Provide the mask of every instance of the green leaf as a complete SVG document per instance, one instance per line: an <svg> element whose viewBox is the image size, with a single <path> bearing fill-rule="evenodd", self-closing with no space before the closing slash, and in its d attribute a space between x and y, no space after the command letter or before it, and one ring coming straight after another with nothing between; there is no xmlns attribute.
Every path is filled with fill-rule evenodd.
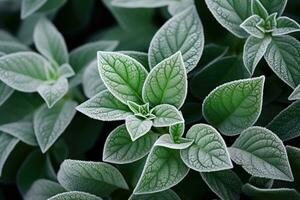
<svg viewBox="0 0 300 200"><path fill-rule="evenodd" d="M154 67L162 61L167 58L179 51L181 51L183 60L187 71L188 72L194 69L199 61L201 57L203 51L204 45L204 33L201 21L196 10L195 6L190 6L189 8L178 14L173 17L163 25L155 35L152 40L149 49L149 62L150 68Z"/></svg>
<svg viewBox="0 0 300 200"><path fill-rule="evenodd" d="M38 179L32 184L30 188L26 194L24 198L26 200L35 200L48 199L53 196L57 194L65 192L65 189L57 183L46 179Z"/></svg>
<svg viewBox="0 0 300 200"><path fill-rule="evenodd" d="M19 141L18 139L7 134L2 132L0 132L0 177L2 174L2 172L4 165L10 154L13 150Z"/></svg>
<svg viewBox="0 0 300 200"><path fill-rule="evenodd" d="M111 52L98 52L98 66L101 78L104 83L109 91L118 99L125 104L129 101L132 101L139 104L143 102L142 97L142 91L143 85L148 74L144 67L140 63L134 59L128 56L119 53Z"/></svg>
<svg viewBox="0 0 300 200"><path fill-rule="evenodd" d="M279 17L277 20L277 26L273 32L272 33L273 36L276 36L283 35L291 33L300 31L300 25L294 20L287 17Z"/></svg>
<svg viewBox="0 0 300 200"><path fill-rule="evenodd" d="M220 130L220 132L226 135L230 136L238 134L245 129L253 125L257 120L261 112L262 107L262 103L264 80L265 80L264 76L260 76L262 77L248 79L244 79L227 83L222 85L218 87L210 93L204 101L202 109L203 115L207 121Z"/></svg>
<svg viewBox="0 0 300 200"><path fill-rule="evenodd" d="M219 23L225 28L229 31L236 36L240 38L244 38L248 37L248 34L241 27L240 29L240 24L251 15L251 0L224 0L220 1L210 0L205 0L206 3L210 11Z"/></svg>
<svg viewBox="0 0 300 200"><path fill-rule="evenodd" d="M210 172L204 173L200 173L202 178L213 192L217 195L223 200L239 200L243 184L239 177L233 171L229 170L223 170L225 171Z"/></svg>
<svg viewBox="0 0 300 200"><path fill-rule="evenodd" d="M73 69L70 65L66 63L66 64L61 65L57 70L58 76L61 77L69 78L75 75L75 73Z"/></svg>
<svg viewBox="0 0 300 200"><path fill-rule="evenodd" d="M103 161L112 163L121 164L131 163L141 159L149 153L157 137L153 132L149 132L149 133L139 138L133 142L125 126L126 125L121 125L112 131L107 138L104 146L103 155Z"/></svg>
<svg viewBox="0 0 300 200"><path fill-rule="evenodd" d="M151 120L147 119L141 119L134 115L127 116L125 122L127 130L132 140L133 141L135 141L139 138L143 136L149 132L151 128L153 123Z"/></svg>
<svg viewBox="0 0 300 200"><path fill-rule="evenodd" d="M295 100L300 100L300 83L294 90L288 98L288 100L292 101ZM1 102L0 104L1 106Z"/></svg>
<svg viewBox="0 0 300 200"><path fill-rule="evenodd" d="M135 115L140 113L140 110L141 106L131 101L128 101L127 104L129 108ZM149 104L148 105L149 107Z"/></svg>
<svg viewBox="0 0 300 200"><path fill-rule="evenodd" d="M127 55L135 59L139 62L149 71L148 60L148 54L143 52L135 51L120 51L120 53Z"/></svg>
<svg viewBox="0 0 300 200"><path fill-rule="evenodd" d="M280 36L272 37L272 41L269 46L265 54L265 58L268 64L278 77L291 87L294 88L300 84L300 79L298 74L300 73L300 42L294 38L290 36L284 35L286 36Z"/></svg>
<svg viewBox="0 0 300 200"><path fill-rule="evenodd" d="M168 190L167 190L160 192L149 194L138 195L134 195L128 200L181 200L179 196L173 191L170 189Z"/></svg>
<svg viewBox="0 0 300 200"><path fill-rule="evenodd" d="M21 19L25 19L26 18L35 12L44 5L47 1L48 0L24 0L22 1L21 12Z"/></svg>
<svg viewBox="0 0 300 200"><path fill-rule="evenodd" d="M185 149L192 145L194 141L193 139L179 138L176 142L176 143L173 141L170 135L171 134L165 134L161 136L160 137L155 143L155 146L159 146L167 148L172 149L178 150Z"/></svg>
<svg viewBox="0 0 300 200"><path fill-rule="evenodd" d="M46 57L52 62L58 65L61 65L69 62L67 46L66 45L64 39L62 35L51 22L44 18L41 18L38 22L35 28L33 36L35 45L38 51Z"/></svg>
<svg viewBox="0 0 300 200"><path fill-rule="evenodd" d="M181 157L184 163L190 168L200 172L205 172L218 171L233 168L226 145L220 134L212 127L208 125L202 124L197 124L192 126L187 133L186 138L194 140L194 143L188 148L180 151Z"/></svg>
<svg viewBox="0 0 300 200"><path fill-rule="evenodd" d="M17 138L23 142L29 145L36 146L37 144L37 140L36 140L33 128L33 123L28 121L17 121L19 122L14 122L6 124L1 125L0 127L0 131L1 131L10 135Z"/></svg>
<svg viewBox="0 0 300 200"><path fill-rule="evenodd" d="M137 184L133 192L135 194L142 194L153 193L163 191L168 189L179 183L189 172L189 168L185 166L183 162L180 157L180 154L178 150L174 150L163 147L158 146L154 146L149 154L144 167L143 171Z"/></svg>
<svg viewBox="0 0 300 200"><path fill-rule="evenodd" d="M127 8L153 8L167 6L171 3L176 2L176 0L159 0L161 1L153 0L113 0L112 3L113 6L115 6Z"/></svg>
<svg viewBox="0 0 300 200"><path fill-rule="evenodd" d="M261 127L251 127L242 132L229 150L231 158L236 164L240 165L250 174L254 176L259 177L289 181L293 181L293 177L286 153L286 150L281 140L273 133L269 130Z"/></svg>
<svg viewBox="0 0 300 200"><path fill-rule="evenodd" d="M104 41L98 41L85 44L75 49L70 52L70 64L73 68L76 73L76 77L71 81L74 81L75 86L80 83L82 78L85 67L86 67L92 62L97 59L97 51L112 51L118 46L118 42L116 41L106 41L102 40Z"/></svg>
<svg viewBox="0 0 300 200"><path fill-rule="evenodd" d="M117 99L107 90L101 92L92 98L81 104L76 108L77 110L91 118L104 121L112 121L125 120L127 116L132 115L132 113L128 107Z"/></svg>
<svg viewBox="0 0 300 200"><path fill-rule="evenodd" d="M174 106L166 104L162 104L155 107L151 110L151 113L155 115L155 117L153 120L153 126L158 127L167 127L175 124L184 122L184 120L181 114Z"/></svg>
<svg viewBox="0 0 300 200"><path fill-rule="evenodd" d="M285 141L298 137L300 134L300 126L299 122L300 118L300 102L296 101L288 107L286 108L277 115L267 126L267 128L275 133L278 137L284 141Z"/></svg>
<svg viewBox="0 0 300 200"><path fill-rule="evenodd" d="M185 124L183 123L178 123L176 124L175 124L169 127L169 131L172 141L176 142L178 140L183 136L185 128Z"/></svg>
<svg viewBox="0 0 300 200"><path fill-rule="evenodd" d="M266 19L269 15L268 11L264 8L263 4L258 0L251 0L251 6L252 14L258 15L260 17L264 19Z"/></svg>
<svg viewBox="0 0 300 200"><path fill-rule="evenodd" d="M240 26L242 28L248 33L252 36L263 39L265 35L263 31L257 27L258 24L264 21L263 20L263 19L257 15L252 15L243 22Z"/></svg>
<svg viewBox="0 0 300 200"><path fill-rule="evenodd" d="M261 0L259 1L263 4L264 8L269 12L267 13L276 13L277 11L279 17L283 12L286 6L287 2L287 0Z"/></svg>
<svg viewBox="0 0 300 200"><path fill-rule="evenodd" d="M264 32L273 32L277 26L277 13L274 13L270 15L266 18L265 22L260 22L257 26L262 29L266 31Z"/></svg>
<svg viewBox="0 0 300 200"><path fill-rule="evenodd" d="M242 189L245 194L253 199L258 200L263 200L267 199L278 200L286 199L291 200L298 200L300 197L300 195L296 190L292 189L284 188L264 189L258 188L249 184L245 184Z"/></svg>
<svg viewBox="0 0 300 200"><path fill-rule="evenodd" d="M70 191L72 192L66 192L58 194L48 199L49 200L102 200L102 198L96 196L88 193L75 191Z"/></svg>
<svg viewBox="0 0 300 200"><path fill-rule="evenodd" d="M39 93L46 103L48 107L48 108L52 108L55 104L65 96L68 91L69 87L68 80L64 77L62 77L52 83L45 83L41 85L37 88L38 93Z"/></svg>
<svg viewBox="0 0 300 200"><path fill-rule="evenodd" d="M149 74L145 81L142 93L143 98L144 102L149 102L151 106L154 106L162 104L169 104L179 108L183 105L187 94L187 76L185 67L182 58L181 53L177 51L177 53L168 58L164 60L152 69Z"/></svg>
<svg viewBox="0 0 300 200"><path fill-rule="evenodd" d="M38 179L45 178L45 179L49 179L53 181L55 181L56 177L56 174L51 163L50 158L48 155L44 155L42 154L37 150L28 155L27 157L21 166L17 174L17 185L20 192L24 195L27 193L33 183Z"/></svg>
<svg viewBox="0 0 300 200"><path fill-rule="evenodd" d="M0 46L0 51L7 54L19 52L26 51L30 51L30 49L26 46L18 42L12 41L1 41Z"/></svg>
<svg viewBox="0 0 300 200"><path fill-rule="evenodd" d="M102 91L106 89L106 88L100 77L97 65L97 61L93 61L95 62L91 62L86 68L83 74L83 77L82 82L85 95L89 98L91 98Z"/></svg>
<svg viewBox="0 0 300 200"><path fill-rule="evenodd" d="M2 41L6 41L17 42L18 40L8 32L6 30L0 29L0 40Z"/></svg>
<svg viewBox="0 0 300 200"><path fill-rule="evenodd" d="M35 92L39 86L47 80L49 75L48 68L49 63L41 56L35 53L31 52L21 52L19 53L14 53L4 56L0 58L0 78L4 83L17 90L24 92Z"/></svg>
<svg viewBox="0 0 300 200"><path fill-rule="evenodd" d="M75 116L77 103L73 101L63 101L50 109L45 105L41 106L37 111L34 116L34 129L37 140L40 147L44 154L55 142L64 131L70 123L74 116Z"/></svg>
<svg viewBox="0 0 300 200"><path fill-rule="evenodd" d="M127 183L125 181L121 173L114 167L108 164L99 162L90 162L74 160L65 160L61 165L57 175L59 183L65 188L70 191L81 191L86 192L100 196L107 196L111 193L118 188L128 189Z"/></svg>
<svg viewBox="0 0 300 200"><path fill-rule="evenodd" d="M2 82L0 80L0 106L12 95L14 91L13 89Z"/></svg>
<svg viewBox="0 0 300 200"><path fill-rule="evenodd" d="M243 65L241 58L237 56L229 56L221 58L217 58L213 61L209 63L200 71L195 73L191 78L190 83L189 81L191 94L200 100L204 100L207 95L215 88L220 85L232 81L251 77L246 68Z"/></svg>
<svg viewBox="0 0 300 200"><path fill-rule="evenodd" d="M22 21L20 24L17 34L18 39L23 43L26 45L31 45L33 42L33 37L34 29L37 23L43 14L34 14L23 20Z"/></svg>
<svg viewBox="0 0 300 200"><path fill-rule="evenodd" d="M243 60L244 64L250 73L253 75L257 65L258 65L259 62L263 57L272 39L270 37L266 37L262 39L251 36L246 40L245 46L244 44Z"/></svg>

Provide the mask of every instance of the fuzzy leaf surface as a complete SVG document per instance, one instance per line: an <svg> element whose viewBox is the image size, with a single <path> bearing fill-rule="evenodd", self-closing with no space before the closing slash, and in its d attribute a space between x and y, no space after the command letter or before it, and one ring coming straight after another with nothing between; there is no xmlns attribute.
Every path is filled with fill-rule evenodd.
<svg viewBox="0 0 300 200"><path fill-rule="evenodd" d="M51 84L52 83L45 83L38 87L37 90L46 103L48 107L48 108L52 108L56 103L64 97L68 91L69 87L68 80L64 77L62 77L58 79L58 80Z"/></svg>
<svg viewBox="0 0 300 200"><path fill-rule="evenodd" d="M152 131L134 141L133 142L131 138L125 126L126 125L121 125L112 131L106 140L104 147L103 156L103 160L106 162L121 164L131 163L136 161L142 158L147 155L150 151L157 138L157 137Z"/></svg>
<svg viewBox="0 0 300 200"><path fill-rule="evenodd" d="M145 81L142 93L144 102L149 102L151 106L154 106L162 104L169 104L179 108L183 105L187 94L187 76L186 71L181 53L179 52L164 60L152 69Z"/></svg>
<svg viewBox="0 0 300 200"><path fill-rule="evenodd" d="M100 77L96 61L92 62L86 67L86 68L83 74L83 78L82 82L85 95L89 98L91 98L99 93L104 90L106 90L106 88L103 82Z"/></svg>
<svg viewBox="0 0 300 200"><path fill-rule="evenodd" d="M21 141L29 145L35 146L37 145L37 141L35 137L33 126L33 123L30 121L19 121L17 122L13 122L6 124L1 125L0 127L0 131L1 131L19 139Z"/></svg>
<svg viewBox="0 0 300 200"><path fill-rule="evenodd" d="M118 99L122 102L126 104L128 100L137 103L142 104L143 102L142 95L142 91L143 85L148 74L146 70L139 62L132 58L128 56L119 53L111 52L98 52L98 67L100 74L102 80L109 91Z"/></svg>
<svg viewBox="0 0 300 200"><path fill-rule="evenodd" d="M151 120L147 119L141 119L138 117L134 115L131 115L126 118L125 122L127 130L132 140L133 141L134 141L143 136L149 132L153 124L153 123Z"/></svg>
<svg viewBox="0 0 300 200"><path fill-rule="evenodd" d="M156 115L155 116L155 118L153 120L153 126L158 127L165 127L173 125L179 123L184 122L184 120L182 114L173 106L166 104L162 104L157 106L152 109L152 114Z"/></svg>
<svg viewBox="0 0 300 200"><path fill-rule="evenodd" d="M24 198L26 200L36 200L47 199L57 194L65 192L65 189L57 183L56 182L45 179L37 179L32 185L26 194Z"/></svg>
<svg viewBox="0 0 300 200"><path fill-rule="evenodd" d="M272 32L272 35L275 36L287 34L300 31L300 25L294 20L290 18L286 17L279 17L277 20L277 25L276 29Z"/></svg>
<svg viewBox="0 0 300 200"><path fill-rule="evenodd" d="M243 30L240 26L244 20L251 16L251 0L205 0L206 3L210 11L219 23L225 28L236 36L241 38L245 38L248 37L248 33Z"/></svg>
<svg viewBox="0 0 300 200"><path fill-rule="evenodd" d="M61 165L58 174L58 180L61 185L65 188L70 191L79 191L86 192L100 196L106 197L112 192L118 188L128 189L127 183L125 181L121 173L114 167L108 164L100 162L90 162L74 160L65 160Z"/></svg>
<svg viewBox="0 0 300 200"><path fill-rule="evenodd" d="M239 134L240 132L254 124L257 120L261 112L262 106L262 102L264 82L264 76L260 76L262 77L248 79L244 79L227 83L222 85L218 87L210 93L204 101L202 109L204 118L215 127L219 129L221 133L225 134L230 136Z"/></svg>
<svg viewBox="0 0 300 200"><path fill-rule="evenodd" d="M0 58L0 78L4 83L13 88L20 91L25 92L35 92L39 86L45 82L49 77L48 67L49 63L40 55L32 52L20 52L18 53L14 53L4 56Z"/></svg>
<svg viewBox="0 0 300 200"><path fill-rule="evenodd" d="M34 116L34 129L37 140L40 147L44 154L55 142L64 131L70 123L75 115L77 103L73 101L62 101L50 109L45 105L41 106L37 111Z"/></svg>
<svg viewBox="0 0 300 200"><path fill-rule="evenodd" d="M247 40L244 46L243 60L244 64L250 73L253 75L257 65L259 62L263 57L271 41L271 38L269 37L262 39L251 36L247 39Z"/></svg>
<svg viewBox="0 0 300 200"><path fill-rule="evenodd" d="M229 150L231 158L235 163L240 165L249 173L254 176L259 177L289 181L293 181L293 177L289 163L287 155L286 150L281 140L273 133L269 130L261 127L251 127L242 132Z"/></svg>
<svg viewBox="0 0 300 200"><path fill-rule="evenodd" d="M183 162L180 157L180 154L178 150L174 150L159 146L154 146L149 154L147 159L142 173L133 193L136 194L143 194L159 192L170 188L180 182L188 173L189 169Z"/></svg>
<svg viewBox="0 0 300 200"><path fill-rule="evenodd" d="M33 36L34 42L37 49L37 50L51 61L56 64L61 65L69 62L67 47L65 43L64 39L62 35L51 22L44 18L43 18L38 21L38 22L35 28Z"/></svg>
<svg viewBox="0 0 300 200"><path fill-rule="evenodd" d="M183 11L173 17L163 25L155 35L152 40L149 49L149 62L150 68L153 68L162 61L167 58L179 51L182 53L183 60L187 71L188 72L195 68L201 57L203 51L204 45L204 33L201 21L199 17L196 9L194 6L190 6L190 7Z"/></svg>
<svg viewBox="0 0 300 200"><path fill-rule="evenodd" d="M285 35L281 36L272 37L272 41L269 46L265 54L265 58L268 64L277 76L281 79L287 84L291 87L294 88L300 84L300 47L300 42L296 39L290 36Z"/></svg>
<svg viewBox="0 0 300 200"><path fill-rule="evenodd" d="M112 121L125 120L128 116L132 114L132 113L128 107L117 99L107 90L105 90L85 102L81 104L76 108L77 110L91 118L104 121Z"/></svg>
<svg viewBox="0 0 300 200"><path fill-rule="evenodd" d="M232 168L233 166L231 162L227 148L225 143L223 139L219 133L212 127L208 125L202 124L197 124L192 126L187 133L186 138L194 140L193 144L189 147L180 151L181 157L185 164L192 169L201 172L205 172L218 171Z"/></svg>

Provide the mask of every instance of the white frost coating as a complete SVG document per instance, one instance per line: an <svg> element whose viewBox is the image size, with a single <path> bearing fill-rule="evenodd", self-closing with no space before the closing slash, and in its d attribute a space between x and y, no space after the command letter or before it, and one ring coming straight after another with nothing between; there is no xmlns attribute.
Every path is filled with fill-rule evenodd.
<svg viewBox="0 0 300 200"><path fill-rule="evenodd" d="M55 142L64 131L72 120L75 115L77 103L73 101L68 101L64 102L61 102L55 106L50 109L45 105L41 106L37 111L34 116L34 129L37 140L42 152L45 153Z"/></svg>
<svg viewBox="0 0 300 200"><path fill-rule="evenodd" d="M287 181L293 181L293 175L289 164L287 155L286 150L283 143L279 138L279 137L269 130L265 128L254 126L256 127L251 127L242 132L229 150L231 158L234 162L240 165L249 173L254 176L259 177L282 180Z"/></svg>
<svg viewBox="0 0 300 200"><path fill-rule="evenodd" d="M177 124L178 123L184 122L184 119L180 112L176 109L176 107L166 104L162 104L153 108L151 112L156 116L153 120L153 126L158 127L166 127Z"/></svg>
<svg viewBox="0 0 300 200"><path fill-rule="evenodd" d="M64 77L62 77L52 84L46 84L48 83L43 84L37 88L37 90L38 92L45 101L48 107L48 108L52 108L58 101L64 97L68 91L69 87L68 80Z"/></svg>
<svg viewBox="0 0 300 200"><path fill-rule="evenodd" d="M118 164L125 164L134 162L141 159L149 153L151 149L157 138L157 135L151 131L147 134L139 138L133 142L125 126L126 125L121 125L113 130L109 135L106 140L104 147L103 154L103 161Z"/></svg>
<svg viewBox="0 0 300 200"><path fill-rule="evenodd" d="M196 67L201 57L203 51L204 45L204 33L201 21L196 10L195 6L190 6L190 7L176 15L167 21L157 32L154 36L150 44L149 51L149 62L150 68L152 68L165 59L169 57L179 51L181 51L183 59L187 72L189 72Z"/></svg>
<svg viewBox="0 0 300 200"><path fill-rule="evenodd" d="M128 107L117 99L107 90L101 92L92 98L86 101L81 104L76 108L77 110L91 118L104 121L112 121L125 120L127 116L132 115L132 113Z"/></svg>
<svg viewBox="0 0 300 200"><path fill-rule="evenodd" d="M265 76L262 76L254 78L244 79L229 82L217 87L207 96L203 102L202 113L205 119L215 127L219 129L221 133L229 136L238 135L243 130L251 126L256 122L260 115L262 109L263 93L264 84L265 80ZM230 94L230 90L236 93L236 95ZM230 104L230 110L225 106L224 101L228 107ZM213 104L217 104L220 108L215 109L216 106Z"/></svg>
<svg viewBox="0 0 300 200"><path fill-rule="evenodd" d="M14 53L0 57L0 78L4 83L17 90L24 92L35 92L39 86L49 79L49 67L48 69L49 64L43 57L36 53L32 52L21 52L17 53Z"/></svg>
<svg viewBox="0 0 300 200"><path fill-rule="evenodd" d="M151 106L154 106L162 104L169 104L179 108L183 105L187 95L188 87L187 74L186 69L184 65L183 58L181 52L176 52L175 54L163 60L159 63L153 68L152 68L145 81L143 86L142 95L144 102L149 102Z"/></svg>
<svg viewBox="0 0 300 200"><path fill-rule="evenodd" d="M180 151L181 157L185 164L192 169L201 172L208 172L224 170L229 169L233 167L229 155L225 142L221 136L217 131L217 130L210 126L205 124L196 124L188 131L186 137L195 141L189 148Z"/></svg>

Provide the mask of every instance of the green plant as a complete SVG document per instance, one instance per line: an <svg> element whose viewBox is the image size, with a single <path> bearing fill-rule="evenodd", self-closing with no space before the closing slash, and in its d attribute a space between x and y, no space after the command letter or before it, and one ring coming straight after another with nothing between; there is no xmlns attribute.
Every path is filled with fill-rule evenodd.
<svg viewBox="0 0 300 200"><path fill-rule="evenodd" d="M23 199L52 200L75 199L79 200L124 199L138 200L147 199L186 200L219 198L224 200L245 199L300 199L299 176L300 94L300 44L297 39L300 26L295 20L282 15L287 4L287 0L206 0L199 3L192 0L102 0L104 4L117 20L118 25L95 34L85 43L69 52L64 38L69 39L69 34L62 35L50 20L59 16L61 8L87 18L78 20L79 31L90 19L87 14L92 12L94 1L38 0L23 0L20 8L22 21L17 38L4 31L0 32L0 172L2 182L15 182ZM216 20L231 33L220 39L213 38L216 22L210 33L211 27L207 24L202 25L199 14L206 20ZM158 29L154 24L153 15L168 19ZM77 33L77 29L68 27L70 33ZM32 38L26 36L25 31L32 33ZM200 11L213 13L202 16ZM266 63L261 61L264 56Z"/></svg>

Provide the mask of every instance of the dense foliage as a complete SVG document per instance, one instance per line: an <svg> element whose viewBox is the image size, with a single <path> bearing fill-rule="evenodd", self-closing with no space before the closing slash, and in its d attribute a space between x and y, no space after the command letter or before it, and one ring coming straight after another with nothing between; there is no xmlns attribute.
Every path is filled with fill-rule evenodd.
<svg viewBox="0 0 300 200"><path fill-rule="evenodd" d="M299 0L208 0L202 1L184 0L21 0L0 2L0 70L0 199L51 200L124 200L181 200L217 199L227 200L250 199L265 200L300 199L300 80L299 6Z"/></svg>

